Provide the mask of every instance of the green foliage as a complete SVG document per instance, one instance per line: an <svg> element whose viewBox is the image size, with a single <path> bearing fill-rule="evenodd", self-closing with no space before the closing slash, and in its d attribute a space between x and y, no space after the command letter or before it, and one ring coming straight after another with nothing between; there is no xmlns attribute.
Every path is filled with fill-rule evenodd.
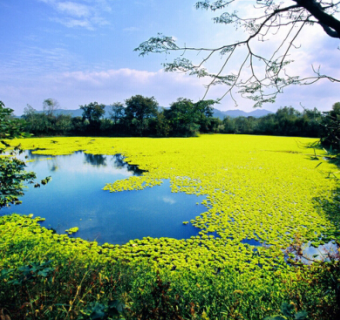
<svg viewBox="0 0 340 320"><path fill-rule="evenodd" d="M84 135L87 133L87 128L88 130L86 123L85 124L82 117L73 117L71 120L71 130L67 132L67 134L71 134Z"/></svg>
<svg viewBox="0 0 340 320"><path fill-rule="evenodd" d="M188 99L180 98L171 105L169 109L157 110L158 103L153 97L149 98L137 95L126 100L125 106L119 102L111 104L110 118L102 118L104 111L104 105L99 105L95 102L81 107L85 108L83 117L76 117L72 118L68 115L55 115L40 113L28 105L23 116L26 121L25 129L36 135L85 135L118 136L155 136L160 137L177 136L196 136L200 133L225 133L248 134L289 136L312 137L320 137L325 147L336 149L338 143L337 134L336 108L326 116L315 108L313 110L305 109L301 113L291 107L282 107L275 113L260 118L248 117L226 118L222 120L213 117L213 105L218 102L211 100L205 100L194 102Z"/></svg>
<svg viewBox="0 0 340 320"><path fill-rule="evenodd" d="M24 115L21 117L26 120L25 130L36 135L46 134L49 135L54 135L65 134L69 132L72 132L74 128L72 116L68 115L58 114L60 115L54 115L53 112L43 113L39 113L29 105L24 110Z"/></svg>
<svg viewBox="0 0 340 320"><path fill-rule="evenodd" d="M24 162L14 157L18 151L19 155L22 151L19 146L15 146L11 151L9 156L2 156L10 145L5 141L1 139L0 144L4 146L2 149L0 146L0 208L12 204L21 204L19 197L23 195L24 183L33 183L35 178L36 178L35 173L31 172L28 173L24 170L26 166ZM13 110L5 107L4 103L0 100L0 137L8 139L29 137L30 135L23 132L22 131L25 124L23 120L14 119L12 115ZM46 184L50 179L50 177L43 179L42 184Z"/></svg>
<svg viewBox="0 0 340 320"><path fill-rule="evenodd" d="M275 135L284 136L321 137L323 116L317 109L311 110L306 109L301 113L291 107L284 107L277 110L276 114L271 114L257 119L252 117L225 118L223 121L223 127L219 130L226 133L253 134Z"/></svg>
<svg viewBox="0 0 340 320"><path fill-rule="evenodd" d="M284 302L281 306L281 310L280 310L283 315L283 316L278 315L276 316L266 317L265 320L306 320L308 316L307 312L305 311L296 312L295 309L294 303L288 303Z"/></svg>
<svg viewBox="0 0 340 320"><path fill-rule="evenodd" d="M14 118L12 114L13 110L9 108L6 108L4 103L0 100L0 138L3 139L17 138L21 137L25 137L30 136L22 131L25 123L22 120Z"/></svg>
<svg viewBox="0 0 340 320"><path fill-rule="evenodd" d="M65 235L59 235L39 226L40 218L15 215L0 217L0 305L7 310L13 319L93 319L244 319L262 319L273 314L282 314L271 319L306 319L304 310L308 311L309 319L320 320L337 320L334 306L335 292L329 289L331 284L323 280L325 275L335 283L339 277L339 269L336 264L332 270L329 263L325 268L318 266L312 266L308 268L302 266L274 271L260 270L251 279L236 268L226 267L213 272L196 268L184 268L180 270L170 270L154 267L151 259L147 261L139 260L127 263L124 255L119 259L112 257L112 249L98 246L96 242L88 242L78 238L72 239ZM284 301L291 301L288 305Z"/></svg>
<svg viewBox="0 0 340 320"><path fill-rule="evenodd" d="M170 282L164 283L160 277L159 272L157 272L156 277L156 283L151 286L151 291L144 289L148 294L142 294L139 299L138 297L136 302L141 307L132 314L138 318L154 320L183 320L180 314L179 303L180 298L179 295L175 295L175 299L169 295L171 290L170 287Z"/></svg>
<svg viewBox="0 0 340 320"><path fill-rule="evenodd" d="M336 102L332 107L331 111L326 113L326 117L323 120L324 129L321 138L323 145L329 148L331 147L334 151L340 152L340 102Z"/></svg>
<svg viewBox="0 0 340 320"><path fill-rule="evenodd" d="M18 204L22 202L17 198L23 194L23 182L32 182L35 177L35 173L27 173L24 171L25 163L15 158L4 156L0 156L0 207L7 206L10 204ZM0 137L10 139L16 137L28 136L21 131L24 124L24 122L13 118L12 115L13 110L5 107L4 103L0 100ZM0 144L4 146L2 149L0 146L0 155L5 152L7 147L9 146L6 141L2 140ZM19 145L12 151L13 155L15 151L20 151Z"/></svg>
<svg viewBox="0 0 340 320"><path fill-rule="evenodd" d="M156 126L156 136L161 137L168 137L170 133L171 129L171 126L169 121L166 117L164 113L164 111L157 113Z"/></svg>
<svg viewBox="0 0 340 320"><path fill-rule="evenodd" d="M112 109L110 113L111 118L114 122L114 125L117 125L118 123L123 117L125 113L124 107L122 103L121 102L117 102L111 105L111 109Z"/></svg>
<svg viewBox="0 0 340 320"><path fill-rule="evenodd" d="M164 114L166 118L169 122L172 129L170 133L173 136L184 136L186 137L197 136L199 133L201 127L203 132L209 131L210 120L212 116L212 105L217 102L212 100L202 101L195 103L188 99L180 98L177 101L171 104L170 109L164 110Z"/></svg>
<svg viewBox="0 0 340 320"><path fill-rule="evenodd" d="M49 278L55 269L50 267L52 260L44 262L34 262L30 264L20 267L16 270L12 268L1 270L0 280L8 279L8 284L21 286L33 281L38 277Z"/></svg>
<svg viewBox="0 0 340 320"><path fill-rule="evenodd" d="M45 112L47 116L51 117L56 110L60 108L59 103L57 100L50 98L46 99L45 99L43 103L43 109Z"/></svg>
<svg viewBox="0 0 340 320"><path fill-rule="evenodd" d="M69 235L71 235L79 231L79 228L78 227L74 227L66 230L64 231Z"/></svg>
<svg viewBox="0 0 340 320"><path fill-rule="evenodd" d="M124 309L125 305L121 303L121 302L117 300L111 301L105 301L104 303L94 302L94 301L89 303L84 310L80 310L81 314L76 320L98 320L117 319L124 320Z"/></svg>
<svg viewBox="0 0 340 320"><path fill-rule="evenodd" d="M157 113L158 102L156 101L154 97L148 98L149 97L144 97L140 95L135 95L129 99L125 100L126 105L125 114L125 118L128 123L131 130L133 134L136 134L142 136L144 132L148 127L151 118L156 117Z"/></svg>
<svg viewBox="0 0 340 320"><path fill-rule="evenodd" d="M83 111L82 118L83 116L83 121L86 120L89 122L89 131L91 132L97 132L100 126L100 120L104 114L105 112L105 105L101 104L99 104L96 102L92 102L87 105L80 106L80 109L84 110Z"/></svg>
<svg viewBox="0 0 340 320"><path fill-rule="evenodd" d="M24 162L19 160L15 158L7 157L0 157L0 176L1 180L0 185L0 208L12 204L20 204L21 202L18 198L23 195L23 182L33 183L33 181L36 177L32 171L28 173L24 171L25 166L26 166Z"/></svg>

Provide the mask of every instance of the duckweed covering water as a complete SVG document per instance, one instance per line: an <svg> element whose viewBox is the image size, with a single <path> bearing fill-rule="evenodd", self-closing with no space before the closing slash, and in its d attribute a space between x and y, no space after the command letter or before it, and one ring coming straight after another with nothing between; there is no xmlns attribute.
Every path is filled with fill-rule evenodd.
<svg viewBox="0 0 340 320"><path fill-rule="evenodd" d="M185 192L189 194L207 195L207 200L203 201L207 211L189 222L200 229L200 236L185 240L178 240L167 238L156 239L149 237L138 240L131 241L124 245L113 245L107 243L100 247L79 239L69 239L67 235L53 235L41 228L41 234L37 231L29 236L27 230L18 237L43 237L52 241L65 241L71 250L88 250L93 253L88 259L107 261L122 259L134 262L145 260L151 261L155 266L170 270L186 268L206 270L233 267L254 278L255 272L283 269L287 269L282 250L287 248L297 234L303 242L318 240L322 234L334 237L340 222L329 219L319 203L331 202L336 185L336 180L327 178L330 171L335 171L335 166L322 159L323 151L317 151L321 156L318 161L311 160L315 152L307 146L317 141L313 139L232 135L206 135L198 138L182 139L118 138L54 138L53 142L50 138L17 140L11 141L12 146L21 142L22 148L34 150L38 154L55 155L70 154L78 150L93 154L124 154L126 162L138 165L141 170L148 170L141 176L134 176L105 185L103 189L112 192L119 192L127 190L140 190L161 184L163 179L170 179L172 192ZM243 239L252 239L260 242L263 246L253 246ZM27 219L15 216L13 224L23 219L27 223ZM214 237L211 232L219 236Z"/></svg>

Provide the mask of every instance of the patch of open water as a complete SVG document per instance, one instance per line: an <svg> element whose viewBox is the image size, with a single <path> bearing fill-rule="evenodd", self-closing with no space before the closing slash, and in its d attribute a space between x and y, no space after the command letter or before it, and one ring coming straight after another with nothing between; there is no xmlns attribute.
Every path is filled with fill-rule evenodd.
<svg viewBox="0 0 340 320"><path fill-rule="evenodd" d="M20 205L1 209L0 215L5 215L13 213L26 214L32 213L36 216L40 216L46 219L42 226L55 229L59 233L65 233L65 230L74 227L79 227L79 231L72 236L90 240L96 240L100 245L106 242L114 244L123 244L132 239L141 239L147 236L156 238L165 237L180 239L185 239L198 235L199 229L194 227L190 224L183 226L182 221L189 221L207 210L205 206L195 204L204 200L206 196L189 195L185 193L171 193L170 182L166 179L161 186L156 186L142 190L112 193L102 190L106 183L111 183L119 179L125 179L132 175L141 175L143 171L136 166L127 164L121 155L110 156L86 154L80 151L71 155L55 156L36 155L27 150L21 157L28 155L26 171L34 171L37 175L37 182L50 175L53 179L46 185L36 189L30 184L21 200L24 202Z"/></svg>

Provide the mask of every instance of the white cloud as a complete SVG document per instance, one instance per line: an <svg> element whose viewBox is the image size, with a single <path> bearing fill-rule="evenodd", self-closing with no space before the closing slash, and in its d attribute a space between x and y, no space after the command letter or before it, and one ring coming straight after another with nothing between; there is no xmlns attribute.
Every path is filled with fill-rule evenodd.
<svg viewBox="0 0 340 320"><path fill-rule="evenodd" d="M92 101L97 101L100 103L108 104L118 101L124 102L124 100L129 98L133 95L140 94L149 97L154 96L161 106L167 107L170 103L175 101L180 97L184 97L189 98L195 101L202 98L204 89L202 80L181 74L173 73L166 73L161 70L154 72L124 68L122 69L116 69L88 72L81 71L73 72L52 73L47 76L23 77L22 80L8 82L4 81L0 88L0 95L6 106L13 108L16 114L21 114L27 102L35 108L39 110L43 100L47 97L52 97L58 100L62 108L73 109L79 108L79 105L87 104Z"/></svg>
<svg viewBox="0 0 340 320"><path fill-rule="evenodd" d="M71 168L63 167L63 170L72 173L84 173L82 174L91 173L96 173L100 172L102 173L106 173L109 175L120 175L125 177L129 177L133 175L132 173L127 171L128 170L117 169L107 166L101 166L100 168L96 168L95 166L90 165L84 166L75 166ZM112 183L114 182L114 178L109 179L111 178L108 175L108 179L107 183Z"/></svg>
<svg viewBox="0 0 340 320"><path fill-rule="evenodd" d="M162 198L163 202L170 204L171 204L171 205L176 203L176 202L173 198L165 196L165 197Z"/></svg>
<svg viewBox="0 0 340 320"><path fill-rule="evenodd" d="M131 32L129 33L139 31L140 29L136 27L127 27L129 28L124 28L123 31L127 32Z"/></svg>
<svg viewBox="0 0 340 320"><path fill-rule="evenodd" d="M87 17L91 15L91 11L90 7L85 5L74 2L59 2L61 3L57 3L56 6L57 10L63 13L67 13L66 14L78 17Z"/></svg>
<svg viewBox="0 0 340 320"><path fill-rule="evenodd" d="M78 109L80 105L87 104L92 101L97 101L108 105L116 101L123 101L134 95L139 94L149 97L154 96L161 106L167 107L179 97L189 98L195 101L203 97L205 91L204 80L177 73L165 73L162 69L154 72L123 68L88 72L82 71L57 73L46 76L37 76L16 81L11 84L5 83L0 86L0 92L1 100L9 107L15 110L15 114L20 115L27 103L40 110L44 99L51 97L58 100L62 109ZM304 87L294 86L286 89L284 93L278 96L277 103L264 105L264 109L275 111L280 106L291 106L301 110L300 101L307 109L316 107L322 110L329 110L334 103L339 100L338 91L338 85L325 80L313 85ZM223 85L211 89L207 97L209 99L215 99L221 96L227 89ZM235 94L240 109L251 112L253 101L242 99ZM223 110L236 108L231 98L226 98L216 107Z"/></svg>
<svg viewBox="0 0 340 320"><path fill-rule="evenodd" d="M102 15L108 12L111 12L111 8L109 4L106 0L90 0L86 1L86 5L84 2L74 1L50 0L36 0L45 3L53 8L56 14L50 19L67 27L71 28L78 27L85 28L94 31L95 27L110 24Z"/></svg>
<svg viewBox="0 0 340 320"><path fill-rule="evenodd" d="M84 67L81 63L81 58L73 54L68 50L62 47L48 48L43 48L36 46L26 46L15 55L5 55L0 70L0 84L3 85L15 81L16 83L21 82L25 79L31 79L51 72L51 70L57 70L62 71L69 70L70 67L75 67L80 69Z"/></svg>
<svg viewBox="0 0 340 320"><path fill-rule="evenodd" d="M70 28L77 27L83 27L87 29L92 30L94 29L91 22L89 20L83 19L84 20L78 19L64 19L54 18L52 20L61 24L65 26Z"/></svg>

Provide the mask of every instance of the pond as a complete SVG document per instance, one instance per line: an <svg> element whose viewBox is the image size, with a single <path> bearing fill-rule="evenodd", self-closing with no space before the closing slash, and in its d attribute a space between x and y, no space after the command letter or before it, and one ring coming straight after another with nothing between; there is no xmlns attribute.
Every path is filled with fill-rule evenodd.
<svg viewBox="0 0 340 320"><path fill-rule="evenodd" d="M133 239L141 239L148 236L156 238L165 237L183 239L198 235L199 229L194 227L190 224L183 225L183 221L192 220L207 209L200 203L206 198L203 196L189 195L185 193L171 193L169 180L164 180L162 185L137 191L128 191L113 193L102 190L106 183L112 183L119 179L125 179L132 175L140 175L144 172L136 166L125 163L122 155L109 156L86 154L81 151L76 152L71 155L56 156L36 155L27 150L21 157L27 156L27 171L34 171L39 181L47 176L51 176L52 180L46 185L36 189L30 184L21 200L24 202L20 205L1 209L0 215L15 213L24 214L32 214L45 218L42 226L53 229L60 233L65 233L65 230L74 227L79 227L79 231L73 236L92 241L96 240L100 245L106 242L114 244L123 244Z"/></svg>

